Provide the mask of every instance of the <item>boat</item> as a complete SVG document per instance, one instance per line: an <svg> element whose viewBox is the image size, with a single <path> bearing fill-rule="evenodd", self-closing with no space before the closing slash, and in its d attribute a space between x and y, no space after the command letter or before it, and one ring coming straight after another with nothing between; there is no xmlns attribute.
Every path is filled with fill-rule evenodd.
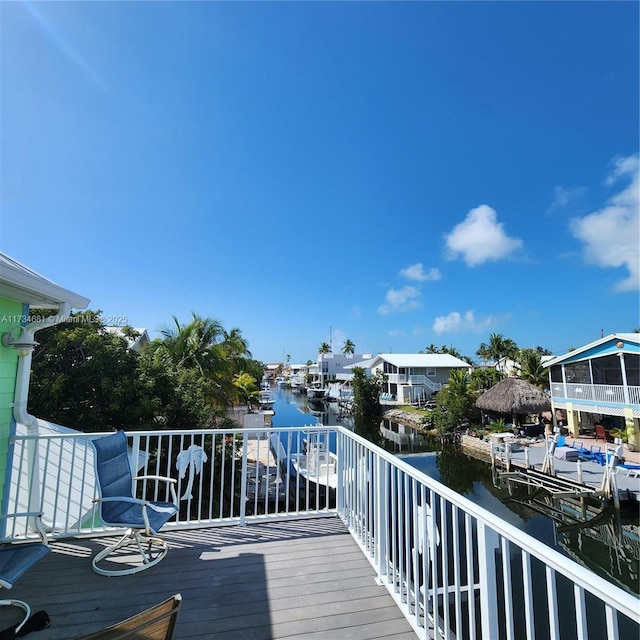
<svg viewBox="0 0 640 640"><path fill-rule="evenodd" d="M302 441L302 451L287 453L278 433L271 433L270 438L270 450L276 462L282 481L288 483L290 499L299 501L301 506L305 505L307 500L312 504L318 504L322 506L331 507L335 506L338 477L337 473L338 461L336 454L329 450L327 441L328 435L324 438L317 434L310 434L309 438Z"/></svg>
<svg viewBox="0 0 640 640"><path fill-rule="evenodd" d="M328 389L324 388L320 383L314 383L307 388L307 397L311 399L322 399L328 396Z"/></svg>
<svg viewBox="0 0 640 640"><path fill-rule="evenodd" d="M271 409L275 403L275 401L271 395L270 389L261 389L259 399L259 405L261 409Z"/></svg>
<svg viewBox="0 0 640 640"><path fill-rule="evenodd" d="M285 378L281 376L277 376L275 380L277 388L284 388L286 385L286 380Z"/></svg>

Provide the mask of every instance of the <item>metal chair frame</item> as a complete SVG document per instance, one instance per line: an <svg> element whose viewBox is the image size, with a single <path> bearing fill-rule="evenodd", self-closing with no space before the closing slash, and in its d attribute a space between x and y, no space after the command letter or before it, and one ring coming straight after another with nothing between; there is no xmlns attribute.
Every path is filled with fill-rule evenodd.
<svg viewBox="0 0 640 640"><path fill-rule="evenodd" d="M26 542L8 543L0 547L0 560L4 554L10 554L7 565L0 568L0 587L8 589L37 562L50 552L46 535L42 526L42 513L32 512L19 513L0 515L0 520L23 517L33 519L34 528L40 539L38 542ZM31 608L27 602L14 599L1 599L0 606L13 606L23 610L22 620L14 628L14 632L18 633L29 619L31 615Z"/></svg>
<svg viewBox="0 0 640 640"><path fill-rule="evenodd" d="M168 547L165 541L155 535L158 531L178 510L178 501L174 486L177 480L162 476L152 475L132 476L128 458L127 440L124 432L120 431L112 435L97 439L92 441L96 454L96 472L100 494L93 502L100 503L100 514L104 525L118 527L126 527L127 530L119 540L98 553L92 560L92 568L98 574L108 576L130 575L142 571L158 564L167 555ZM151 501L134 497L134 487L137 480L153 480L167 483L171 493L172 502L163 502ZM100 562L121 548L134 545L141 558L140 564L122 569L108 569L99 565ZM120 506L123 516L121 520L109 512L108 505ZM118 465L121 471L120 477L113 474ZM105 477L107 470L111 477Z"/></svg>

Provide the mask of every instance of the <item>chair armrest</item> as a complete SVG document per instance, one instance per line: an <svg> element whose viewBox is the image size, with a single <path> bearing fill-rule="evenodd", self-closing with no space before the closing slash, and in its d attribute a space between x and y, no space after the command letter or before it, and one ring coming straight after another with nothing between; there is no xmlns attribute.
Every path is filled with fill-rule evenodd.
<svg viewBox="0 0 640 640"><path fill-rule="evenodd" d="M0 514L0 520L4 520L10 518L16 518L20 517L33 518L35 531L41 539L43 545L48 545L48 541L46 535L42 522L43 512L30 512L21 512L6 514Z"/></svg>
<svg viewBox="0 0 640 640"><path fill-rule="evenodd" d="M134 481L141 480L152 480L163 481L168 483L172 499L173 504L178 505L178 499L175 490L174 486L177 482L175 479L168 477L156 475L144 475L140 476L137 476L133 478Z"/></svg>
<svg viewBox="0 0 640 640"><path fill-rule="evenodd" d="M177 481L173 478L155 475L141 475L143 476L139 476L133 477L133 480L140 480L145 479L160 480L175 484Z"/></svg>
<svg viewBox="0 0 640 640"><path fill-rule="evenodd" d="M93 500L94 503L105 502L128 502L134 504L138 504L142 506L146 506L151 503L147 500L135 498L127 496L122 497L118 496L113 496L109 497L100 497Z"/></svg>

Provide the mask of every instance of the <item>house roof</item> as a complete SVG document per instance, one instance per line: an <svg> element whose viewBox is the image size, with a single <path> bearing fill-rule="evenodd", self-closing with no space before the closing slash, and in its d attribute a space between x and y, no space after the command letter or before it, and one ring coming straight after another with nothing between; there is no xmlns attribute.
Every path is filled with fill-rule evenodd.
<svg viewBox="0 0 640 640"><path fill-rule="evenodd" d="M371 365L375 360L375 358L370 358L365 360L364 360L344 366L344 369L349 369L351 370L355 368L370 369Z"/></svg>
<svg viewBox="0 0 640 640"><path fill-rule="evenodd" d="M563 355L555 357L547 361L543 361L543 365L547 367L565 362L585 360L596 355L600 356L615 352L632 353L640 353L640 333L614 333L579 348L573 350Z"/></svg>
<svg viewBox="0 0 640 640"><path fill-rule="evenodd" d="M471 366L466 362L450 354L408 354L387 353L383 354L378 354L371 363L370 367L375 367L381 362L387 362L397 367L430 368L470 368Z"/></svg>
<svg viewBox="0 0 640 640"><path fill-rule="evenodd" d="M105 326L103 330L116 335L126 340L129 348L138 351L144 346L150 342L150 339L146 328L133 328L138 334L137 338L132 338L124 334L122 327L116 326Z"/></svg>
<svg viewBox="0 0 640 640"><path fill-rule="evenodd" d="M0 296L8 299L27 304L32 307L39 308L57 308L62 303L67 303L73 308L82 309L87 307L91 300L63 288L14 259L0 251Z"/></svg>

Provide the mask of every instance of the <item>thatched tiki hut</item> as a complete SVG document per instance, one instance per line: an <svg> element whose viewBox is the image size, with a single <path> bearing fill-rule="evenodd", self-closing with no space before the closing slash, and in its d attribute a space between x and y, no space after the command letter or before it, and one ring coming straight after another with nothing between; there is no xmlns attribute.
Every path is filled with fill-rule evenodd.
<svg viewBox="0 0 640 640"><path fill-rule="evenodd" d="M483 410L498 413L511 415L514 424L519 424L519 415L547 411L551 409L551 404L549 396L539 388L524 380L513 377L508 377L487 390L477 399L476 406Z"/></svg>

